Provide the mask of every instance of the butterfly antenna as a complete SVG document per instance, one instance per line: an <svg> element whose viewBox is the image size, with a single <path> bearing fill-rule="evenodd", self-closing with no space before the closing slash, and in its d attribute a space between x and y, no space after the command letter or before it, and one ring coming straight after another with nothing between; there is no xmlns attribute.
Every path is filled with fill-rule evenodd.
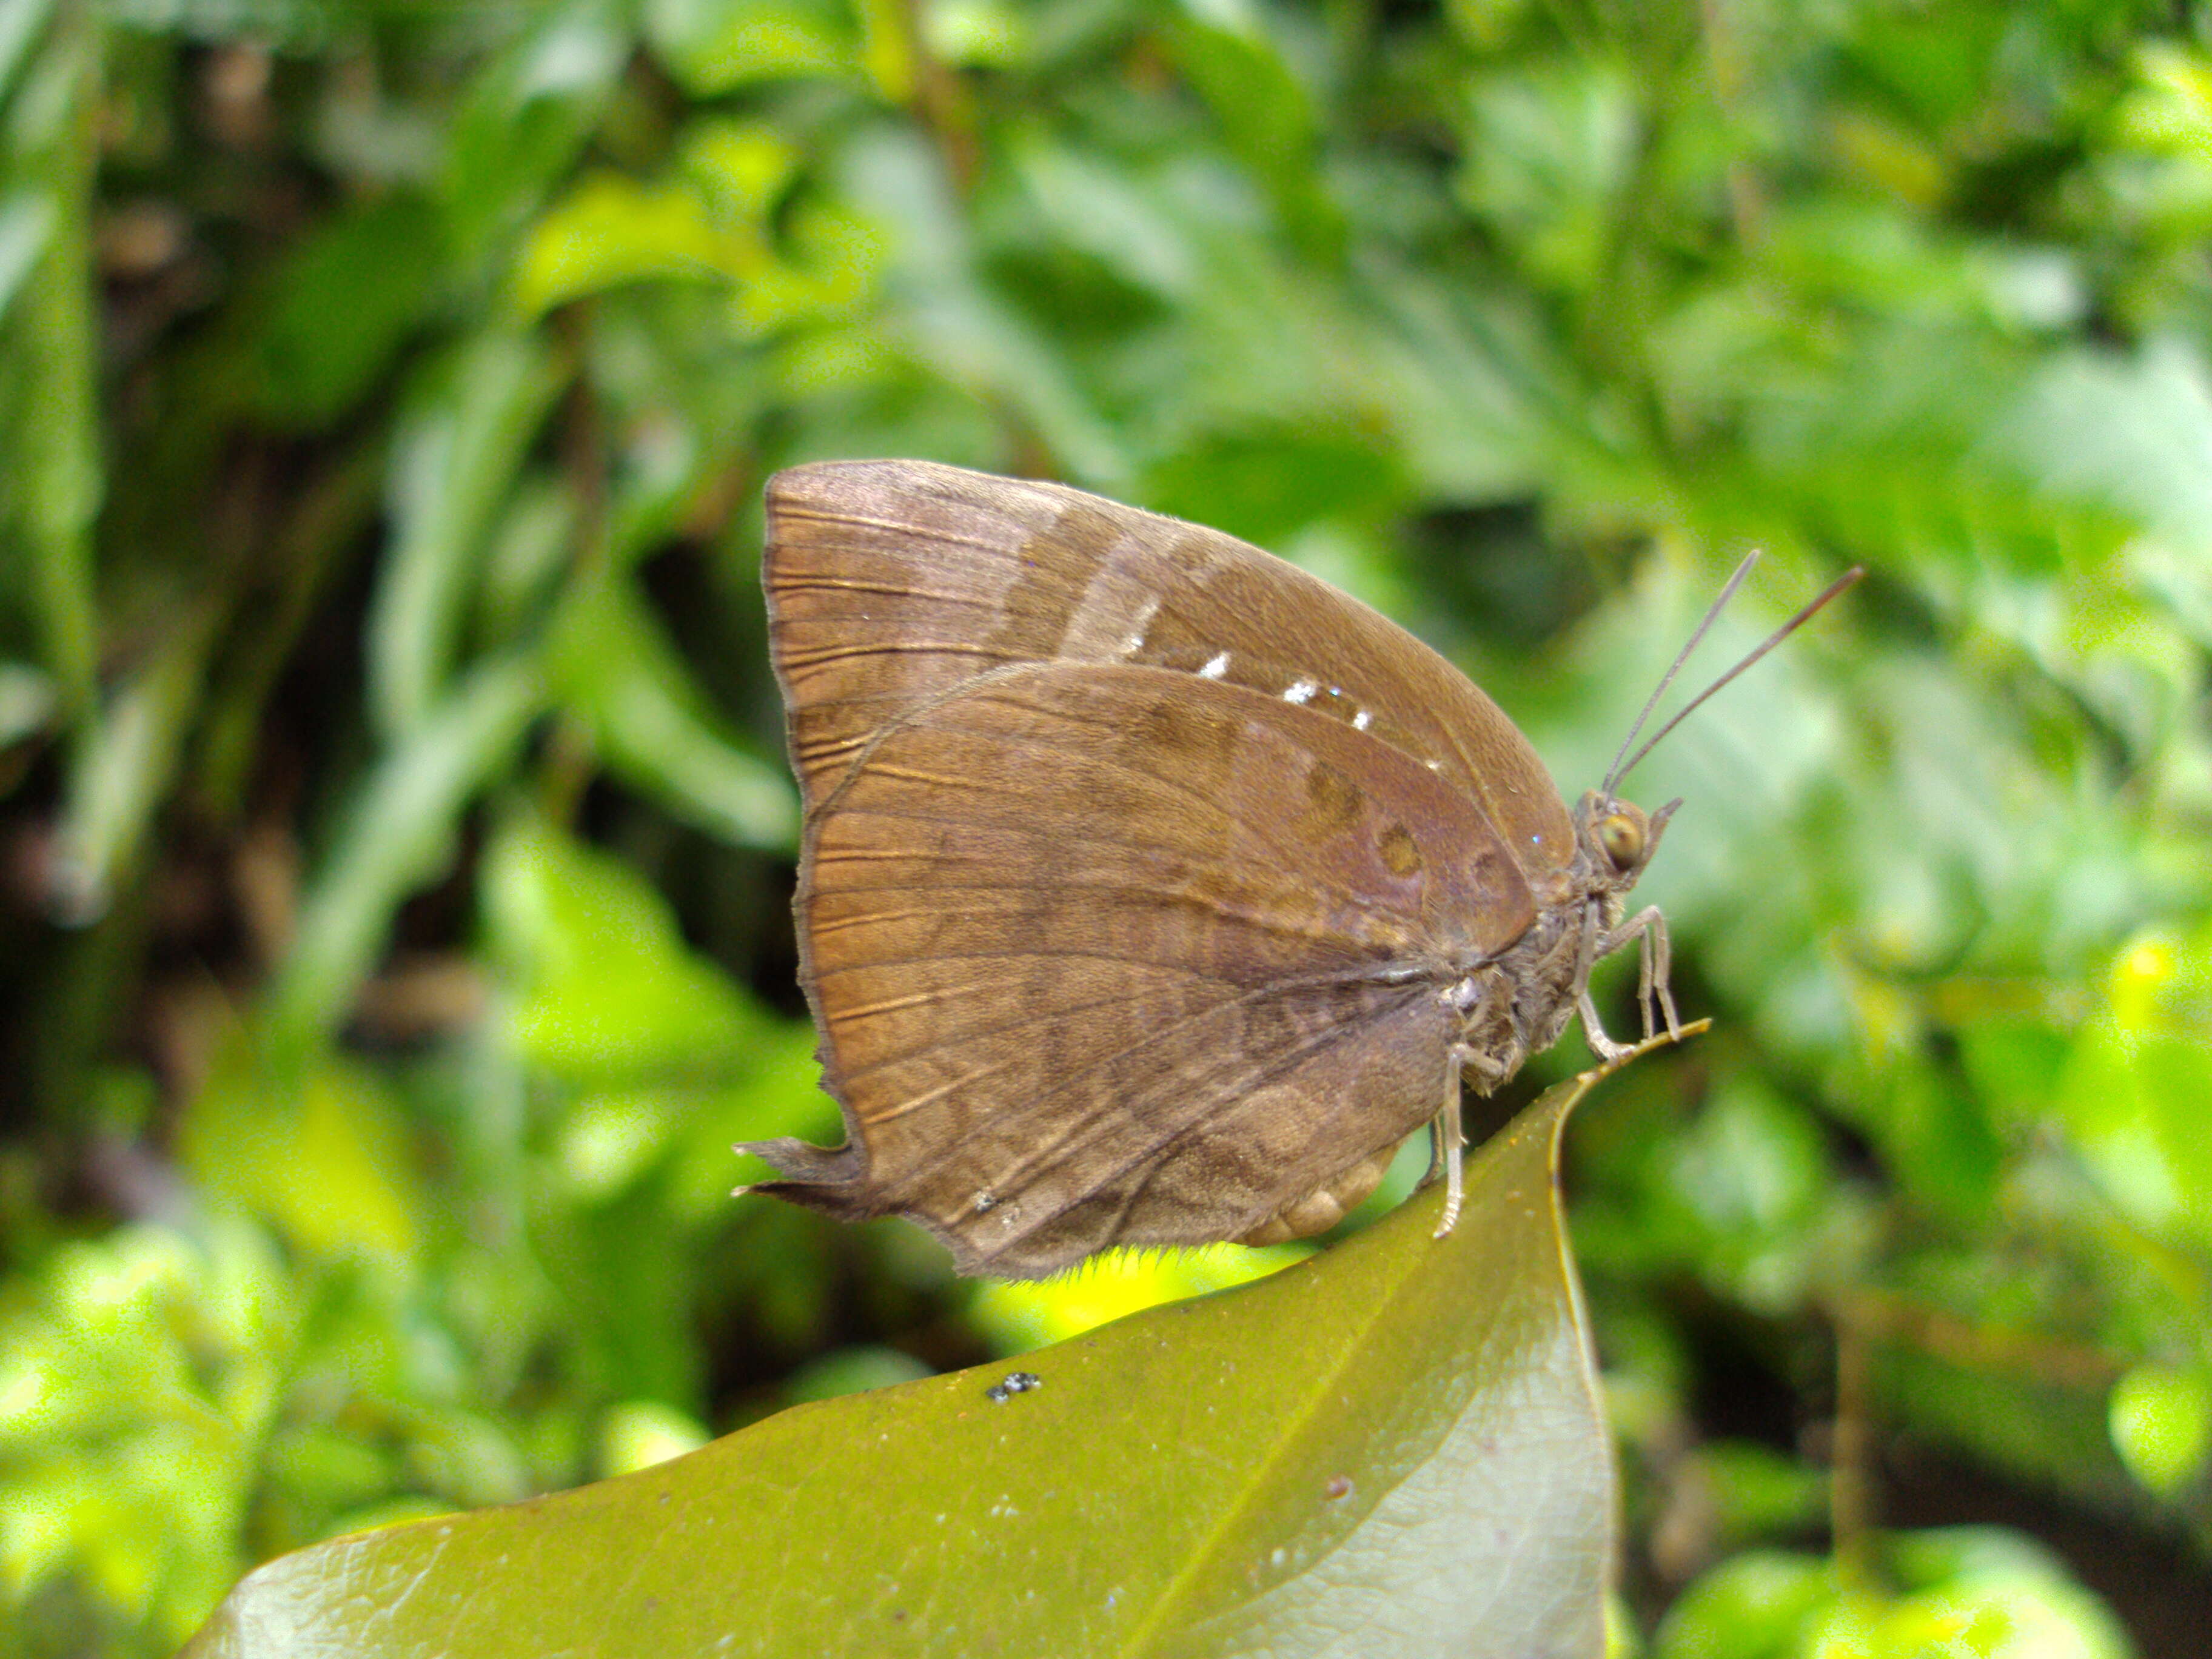
<svg viewBox="0 0 2212 1659"><path fill-rule="evenodd" d="M1863 577L1863 566L1854 566L1791 617L1770 636L1673 716L1637 750L1633 757L1610 775L1604 788L1607 794L1644 757L1689 714L1765 655L1819 611ZM1706 618L1708 624L1749 565L1747 560Z"/></svg>
<svg viewBox="0 0 2212 1659"><path fill-rule="evenodd" d="M1742 560L1664 674L1631 726L1599 791L1607 797L1635 762L1623 765L1622 759L1672 682L1759 558L1760 550L1753 549Z"/></svg>

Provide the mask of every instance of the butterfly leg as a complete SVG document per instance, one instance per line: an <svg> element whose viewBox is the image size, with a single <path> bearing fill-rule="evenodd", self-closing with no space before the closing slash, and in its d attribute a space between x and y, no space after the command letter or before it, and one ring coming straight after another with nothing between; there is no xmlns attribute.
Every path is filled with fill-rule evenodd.
<svg viewBox="0 0 2212 1659"><path fill-rule="evenodd" d="M1638 912L1599 941L1596 954L1603 957L1636 938L1641 946L1638 1002L1646 1041L1656 1035L1654 1009L1663 1017L1665 1029L1669 1037L1680 1040L1679 1019L1670 994L1671 945L1664 916L1655 905Z"/></svg>
<svg viewBox="0 0 2212 1659"><path fill-rule="evenodd" d="M1446 1195L1443 1212L1433 1237L1441 1239L1453 1232L1463 1203L1462 1152L1465 1144L1462 1121L1462 1069L1464 1055L1455 1047L1449 1062L1445 1099L1432 1125L1436 1161L1442 1164L1446 1172Z"/></svg>
<svg viewBox="0 0 2212 1659"><path fill-rule="evenodd" d="M1582 1022L1587 1043L1601 1060L1609 1063L1620 1059L1631 1052L1634 1045L1620 1043L1610 1038L1600 1024L1592 996L1586 988L1577 999L1577 1011Z"/></svg>
<svg viewBox="0 0 2212 1659"><path fill-rule="evenodd" d="M1575 977L1580 988L1575 1002L1588 1045L1601 1060L1610 1063L1629 1053L1631 1046L1616 1042L1603 1030L1589 985L1590 969L1598 960L1630 938L1635 930L1632 923L1609 935L1604 931L1601 912L1594 901L1585 911Z"/></svg>

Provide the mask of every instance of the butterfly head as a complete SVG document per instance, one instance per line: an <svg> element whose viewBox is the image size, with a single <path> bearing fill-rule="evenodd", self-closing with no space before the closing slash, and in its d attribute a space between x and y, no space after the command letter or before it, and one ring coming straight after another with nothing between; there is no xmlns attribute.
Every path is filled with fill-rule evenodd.
<svg viewBox="0 0 2212 1659"><path fill-rule="evenodd" d="M1621 893L1632 887L1655 852L1668 822L1682 802L1678 799L1648 815L1639 806L1600 789L1585 792L1574 813L1578 841L1594 890Z"/></svg>

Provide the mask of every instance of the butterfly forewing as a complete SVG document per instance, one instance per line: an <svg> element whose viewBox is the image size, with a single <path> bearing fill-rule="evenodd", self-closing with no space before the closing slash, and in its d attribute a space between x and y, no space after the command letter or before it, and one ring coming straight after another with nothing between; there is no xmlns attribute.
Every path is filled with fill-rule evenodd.
<svg viewBox="0 0 2212 1659"><path fill-rule="evenodd" d="M792 747L810 811L821 806L877 732L902 714L981 673L1023 663L1120 663L1160 667L1250 689L1325 713L1429 764L1486 815L1540 889L1571 860L1573 830L1565 805L1529 744L1495 704L1443 659L1385 618L1287 563L1224 534L1053 484L1018 482L913 460L827 463L785 471L769 483L768 574L774 653L790 709Z"/></svg>
<svg viewBox="0 0 2212 1659"><path fill-rule="evenodd" d="M761 1149L794 1180L770 1189L839 1214L908 1213L945 1237L963 1271L1046 1273L1111 1243L1185 1243L1237 1236L1433 1115L1443 1095L1455 1018L1441 994L1455 978L1521 933L1534 913L1528 885L1483 813L1424 765L1328 716L1242 687L1145 666L1042 664L1004 670L907 712L858 750L811 818L799 910L810 991L824 1033L825 1082L845 1106L850 1144L831 1153L785 1141Z"/></svg>

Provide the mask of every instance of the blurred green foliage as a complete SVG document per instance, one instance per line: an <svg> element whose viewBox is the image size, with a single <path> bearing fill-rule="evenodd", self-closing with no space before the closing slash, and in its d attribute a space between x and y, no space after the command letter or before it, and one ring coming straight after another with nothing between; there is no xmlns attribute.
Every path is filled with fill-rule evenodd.
<svg viewBox="0 0 2212 1659"><path fill-rule="evenodd" d="M1673 737L1632 781L1640 799L1687 799L1645 889L1674 919L1680 1001L1721 1031L1608 1085L1574 1133L1575 1218L1629 1476L1626 1598L1659 1654L2113 1654L2128 1642L2080 1579L2202 1605L2212 1538L2212 18L2201 5L1326 0L586 0L434 8L343 0L20 0L0 11L0 1656L165 1652L253 1560L374 1520L507 1499L629 1467L800 1399L970 1360L1249 1267L1174 1263L1129 1293L1079 1279L1030 1302L951 1283L933 1247L895 1225L835 1232L769 1205L727 1202L732 1139L835 1133L793 998L786 893L794 829L756 583L759 484L777 465L828 456L913 455L1054 476L1256 538L1395 613L1462 663L1534 736L1571 794L1595 778L1659 668L1745 544L1770 551L1746 613L1781 610L1847 561L1873 573L1854 599ZM1915 1529L1942 1520L2031 1522L2045 1505L2087 1538L2063 1567L2014 1534ZM2150 1595L2124 1607L2145 1653L2202 1633ZM1996 1508L1939 1513L1954 1475Z"/></svg>

